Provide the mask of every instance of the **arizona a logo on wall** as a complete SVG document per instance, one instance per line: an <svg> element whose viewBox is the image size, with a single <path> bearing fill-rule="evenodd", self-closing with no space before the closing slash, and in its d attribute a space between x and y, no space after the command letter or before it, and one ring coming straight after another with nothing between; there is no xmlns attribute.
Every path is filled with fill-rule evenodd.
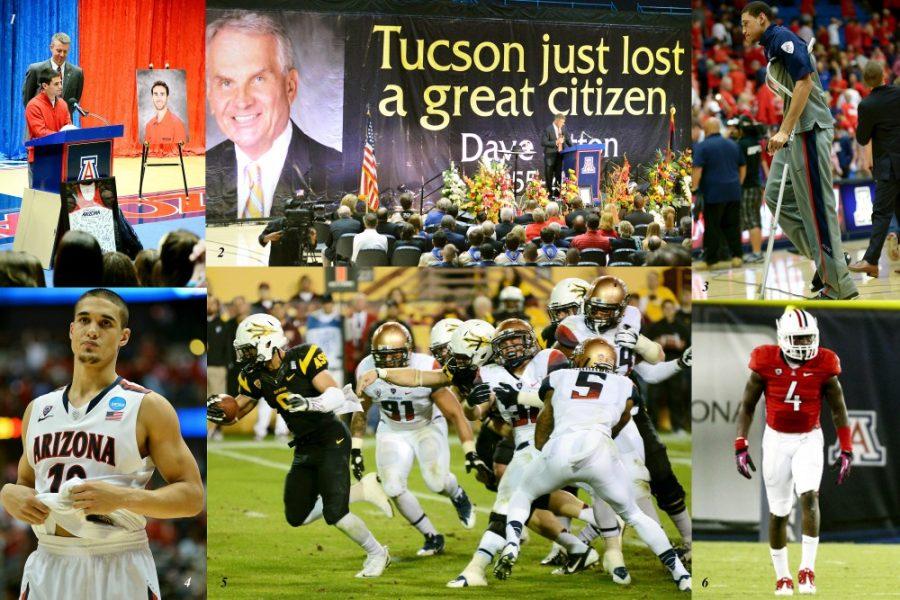
<svg viewBox="0 0 900 600"><path fill-rule="evenodd" d="M851 430L851 437L853 445L854 466L885 466L887 458L885 449L878 439L877 432L877 411L865 410L848 410L848 423ZM829 449L829 454L831 461L835 460L841 450L837 441Z"/></svg>
<svg viewBox="0 0 900 600"><path fill-rule="evenodd" d="M77 180L80 181L99 178L97 170L98 155L88 155L80 157L80 168Z"/></svg>

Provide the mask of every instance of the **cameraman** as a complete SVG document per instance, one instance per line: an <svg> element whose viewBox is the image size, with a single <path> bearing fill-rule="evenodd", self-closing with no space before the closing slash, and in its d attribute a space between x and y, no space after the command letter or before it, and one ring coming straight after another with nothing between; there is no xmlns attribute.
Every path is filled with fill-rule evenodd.
<svg viewBox="0 0 900 600"><path fill-rule="evenodd" d="M751 248L751 252L742 258L746 263L757 263L765 260L762 252L761 213L763 187L760 177L760 167L768 177L768 166L762 159L762 147L760 140L762 135L761 126L757 124L748 116L743 115L737 118L729 120L727 124L730 128L731 138L737 142L746 164L746 171L741 188L741 225L742 231L748 231Z"/></svg>
<svg viewBox="0 0 900 600"><path fill-rule="evenodd" d="M271 243L268 266L296 266L299 262L299 253L300 239L297 230L286 226L286 220L284 216L270 220L257 239L262 247Z"/></svg>

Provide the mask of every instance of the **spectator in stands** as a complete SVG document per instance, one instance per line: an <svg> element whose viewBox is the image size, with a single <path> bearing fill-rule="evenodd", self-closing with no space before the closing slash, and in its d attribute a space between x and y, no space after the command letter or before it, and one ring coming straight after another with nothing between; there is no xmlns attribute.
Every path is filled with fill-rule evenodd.
<svg viewBox="0 0 900 600"><path fill-rule="evenodd" d="M540 208L536 208L533 214L533 222L529 224L525 227L525 236L526 240L530 241L540 237L540 233L548 224L545 211Z"/></svg>
<svg viewBox="0 0 900 600"><path fill-rule="evenodd" d="M329 226L332 238L331 243L323 253L325 258L329 261L334 261L336 257L335 254L337 242L343 234L357 234L362 231L362 227L359 221L353 218L353 214L349 206L345 205L342 200L342 204L338 209L336 214L338 218L332 222ZM345 201L351 195L347 194Z"/></svg>
<svg viewBox="0 0 900 600"><path fill-rule="evenodd" d="M600 216L599 233L609 238L619 237L615 229L615 216L613 211L603 211Z"/></svg>
<svg viewBox="0 0 900 600"><path fill-rule="evenodd" d="M658 222L653 222L648 226L645 238L642 243L643 250L648 251L653 251L666 244L662 239L661 227ZM655 237L660 243L657 248L650 248L650 240Z"/></svg>
<svg viewBox="0 0 900 600"><path fill-rule="evenodd" d="M570 247L566 253L566 261L565 266L576 266L580 261L580 251L574 247Z"/></svg>
<svg viewBox="0 0 900 600"><path fill-rule="evenodd" d="M644 210L645 204L645 198L640 194L636 194L634 198L634 208L624 216L624 220L629 221L635 228L639 225L648 225L654 220L653 216L648 213Z"/></svg>
<svg viewBox="0 0 900 600"><path fill-rule="evenodd" d="M384 251L387 255L388 249L388 242L387 237L377 231L378 221L376 214L372 213L366 213L364 217L364 231L353 238L353 246L351 262L356 262L359 250L366 250L375 249Z"/></svg>
<svg viewBox="0 0 900 600"><path fill-rule="evenodd" d="M669 266L673 267L678 266L690 267L692 265L691 256L689 248L678 244L666 244L649 254L643 262L647 266ZM650 245L655 245L652 241Z"/></svg>
<svg viewBox="0 0 900 600"><path fill-rule="evenodd" d="M477 266L492 266L496 265L495 259L496 255L496 247L492 244L486 242L482 244L480 249L481 259Z"/></svg>
<svg viewBox="0 0 900 600"><path fill-rule="evenodd" d="M498 249L502 247L502 242L498 241L495 225L491 221L487 221L482 224L482 230L484 243L488 243L494 246L495 250L495 254Z"/></svg>
<svg viewBox="0 0 900 600"><path fill-rule="evenodd" d="M587 228L586 223L587 215L584 216L580 215L573 220L570 237L575 237L583 234L587 232Z"/></svg>
<svg viewBox="0 0 900 600"><path fill-rule="evenodd" d="M690 376L679 373L662 383L648 385L648 406L652 417L661 431L690 431ZM678 360L691 341L691 328L676 318L677 314L677 305L673 299L665 298L661 303L662 318L655 320L645 331L645 335L650 339L660 344L665 353L665 361Z"/></svg>
<svg viewBox="0 0 900 600"><path fill-rule="evenodd" d="M137 273L134 265L127 255L120 252L106 252L103 256L103 287L135 287L139 285L138 280Z"/></svg>
<svg viewBox="0 0 900 600"><path fill-rule="evenodd" d="M54 287L96 287L102 284L103 276L103 260L102 251L98 242L93 236L85 232L74 230L69 230L63 236L57 248L55 256L53 278Z"/></svg>
<svg viewBox="0 0 900 600"><path fill-rule="evenodd" d="M420 246L424 252L428 251L431 247L430 236L423 230L423 221L421 215L417 214L414 214L409 218L408 223L414 227L415 231L413 238Z"/></svg>
<svg viewBox="0 0 900 600"><path fill-rule="evenodd" d="M472 302L471 309L471 318L483 320L489 323L494 323L495 320L492 314L493 310L493 305L491 299L482 294L475 297Z"/></svg>
<svg viewBox="0 0 900 600"><path fill-rule="evenodd" d="M519 236L512 232L506 236L504 252L499 255L496 259L497 265L520 265L524 263L520 249L521 243Z"/></svg>
<svg viewBox="0 0 900 600"><path fill-rule="evenodd" d="M360 232L362 227L362 215L357 212L357 208L359 204L359 198L355 194L349 193L343 196L341 200L338 209L335 214L335 218L339 219L342 218L340 210L340 206L346 206L349 210L349 218L352 218L358 222L360 226Z"/></svg>
<svg viewBox="0 0 900 600"><path fill-rule="evenodd" d="M525 266L536 266L538 258L538 246L530 241L523 246L522 253L522 261Z"/></svg>
<svg viewBox="0 0 900 600"><path fill-rule="evenodd" d="M420 258L419 267L429 267L443 260L442 250L448 242L446 232L442 230L438 230L431 238L432 244L432 249L428 252L423 254Z"/></svg>
<svg viewBox="0 0 900 600"><path fill-rule="evenodd" d="M441 219L440 226L440 230L445 232L449 243L455 245L460 252L467 248L465 237L456 231L456 219L451 215L447 214Z"/></svg>
<svg viewBox="0 0 900 600"><path fill-rule="evenodd" d="M679 230L676 224L676 210L671 206L667 206L662 209L662 214L664 221L664 226L662 230L663 237L679 237Z"/></svg>
<svg viewBox="0 0 900 600"><path fill-rule="evenodd" d="M611 250L614 251L619 249L638 250L639 246L637 240L633 238L634 230L633 224L629 221L623 219L618 225L617 229L618 233L618 237L614 238L610 238L610 242Z"/></svg>
<svg viewBox="0 0 900 600"><path fill-rule="evenodd" d="M541 231L541 246L537 253L536 264L545 265L561 266L565 264L565 254L556 244L556 234L554 228L547 227Z"/></svg>
<svg viewBox="0 0 900 600"><path fill-rule="evenodd" d="M571 241L571 246L580 251L588 249L599 249L605 252L611 252L611 247L609 237L599 232L601 220L599 215L592 213L587 218L587 233L577 236Z"/></svg>
<svg viewBox="0 0 900 600"><path fill-rule="evenodd" d="M399 223L399 238L394 250L395 252L401 248L408 247L413 248L421 252L423 251L422 243L425 241L421 238L417 239L414 238L415 228L411 225L407 223Z"/></svg>
<svg viewBox="0 0 900 600"><path fill-rule="evenodd" d="M525 207L521 215L515 217L514 222L520 225L526 225L533 222L533 214L538 208L538 202L534 199L528 199L525 204Z"/></svg>
<svg viewBox="0 0 900 600"><path fill-rule="evenodd" d="M381 234L394 236L395 238L399 236L399 233L396 225L388 221L389 214L386 207L379 207L376 212L377 222L376 231Z"/></svg>
<svg viewBox="0 0 900 600"><path fill-rule="evenodd" d="M569 204L570 209L565 218L566 227L573 228L574 220L578 217L586 218L590 211L586 210L580 197L575 197Z"/></svg>
<svg viewBox="0 0 900 600"><path fill-rule="evenodd" d="M470 230L468 237L468 242L469 248L459 256L459 266L471 266L481 262L481 246L484 242L484 235L481 226Z"/></svg>
<svg viewBox="0 0 900 600"><path fill-rule="evenodd" d="M514 221L515 213L514 208L507 206L501 208L500 213L500 223L496 226L495 231L496 239L499 241L503 241L506 236L514 227Z"/></svg>
<svg viewBox="0 0 900 600"><path fill-rule="evenodd" d="M321 302L322 296L315 291L311 278L307 275L302 275L298 283L298 291L291 299L292 302L296 302L310 304L314 302Z"/></svg>
<svg viewBox="0 0 900 600"><path fill-rule="evenodd" d="M459 252L455 245L448 243L443 248L441 253L442 257L441 261L431 266L438 267L455 267L459 266L458 259Z"/></svg>
<svg viewBox="0 0 900 600"><path fill-rule="evenodd" d="M139 285L149 287L154 285L153 276L154 269L156 264L159 260L159 252L154 249L144 249L138 253L135 259L135 267L138 279Z"/></svg>
<svg viewBox="0 0 900 600"><path fill-rule="evenodd" d="M547 222L548 224L557 223L561 227L566 227L566 221L560 214L560 207L558 203L553 200L546 205Z"/></svg>
<svg viewBox="0 0 900 600"><path fill-rule="evenodd" d="M412 209L413 201L413 195L409 192L404 192L399 195L400 210L392 215L390 220L396 222L408 221L413 214L415 214Z"/></svg>
<svg viewBox="0 0 900 600"><path fill-rule="evenodd" d="M438 200L438 201L433 209L432 209L425 215L424 228L428 231L439 226L444 216L446 216L452 204L450 200L445 198Z"/></svg>
<svg viewBox="0 0 900 600"><path fill-rule="evenodd" d="M0 287L46 287L43 269L39 260L31 254L15 251L0 252Z"/></svg>
<svg viewBox="0 0 900 600"><path fill-rule="evenodd" d="M269 283L265 282L262 282L258 284L257 300L251 304L250 308L251 314L265 314L270 312L275 302L272 295Z"/></svg>
<svg viewBox="0 0 900 600"><path fill-rule="evenodd" d="M640 301L639 308L651 322L659 321L663 316L662 303L667 300L677 304L677 300L673 292L667 287L660 283L660 273L656 270L647 270L646 277L646 286L635 291L640 297Z"/></svg>

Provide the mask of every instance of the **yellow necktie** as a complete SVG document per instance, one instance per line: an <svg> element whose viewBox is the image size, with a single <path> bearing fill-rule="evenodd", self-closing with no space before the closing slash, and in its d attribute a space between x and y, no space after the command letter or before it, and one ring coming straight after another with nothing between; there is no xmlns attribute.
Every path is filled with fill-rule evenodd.
<svg viewBox="0 0 900 600"><path fill-rule="evenodd" d="M263 216L263 194L261 182L261 172L258 163L252 161L245 169L245 175L247 182L249 191L247 200L245 204L244 218L259 218Z"/></svg>

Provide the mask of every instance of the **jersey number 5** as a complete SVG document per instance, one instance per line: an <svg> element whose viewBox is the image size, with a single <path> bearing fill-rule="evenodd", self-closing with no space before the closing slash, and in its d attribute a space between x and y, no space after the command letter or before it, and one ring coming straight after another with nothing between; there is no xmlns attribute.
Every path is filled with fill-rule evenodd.
<svg viewBox="0 0 900 600"><path fill-rule="evenodd" d="M598 398L602 391L605 378L604 374L581 371L578 375L576 382L576 390L573 390L572 399L585 399L589 400ZM586 394L577 391L577 388L589 388Z"/></svg>
<svg viewBox="0 0 900 600"><path fill-rule="evenodd" d="M786 395L784 402L792 404L795 412L800 410L801 399L799 395L792 396L795 389L797 385L797 381L792 381Z"/></svg>
<svg viewBox="0 0 900 600"><path fill-rule="evenodd" d="M48 473L52 479L50 487L50 493L58 493L63 479L63 472L65 465L64 463L56 463L49 469ZM87 478L85 471L80 465L73 465L69 468L64 480L71 479L75 477Z"/></svg>
<svg viewBox="0 0 900 600"><path fill-rule="evenodd" d="M403 420L410 421L414 419L415 415L413 404L411 401L403 401L399 402L395 401L383 401L381 404L384 411L388 413L389 418L395 421L401 421L400 409L399 405L402 404L404 409L404 418Z"/></svg>

